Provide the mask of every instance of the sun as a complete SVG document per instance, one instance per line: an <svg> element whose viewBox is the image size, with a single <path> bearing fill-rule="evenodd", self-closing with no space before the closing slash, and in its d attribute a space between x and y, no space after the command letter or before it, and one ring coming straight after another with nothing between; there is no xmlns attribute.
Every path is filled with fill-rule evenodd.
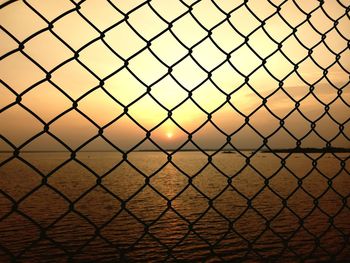
<svg viewBox="0 0 350 263"><path fill-rule="evenodd" d="M171 132L167 132L166 135L167 138L170 139L173 137L173 133Z"/></svg>

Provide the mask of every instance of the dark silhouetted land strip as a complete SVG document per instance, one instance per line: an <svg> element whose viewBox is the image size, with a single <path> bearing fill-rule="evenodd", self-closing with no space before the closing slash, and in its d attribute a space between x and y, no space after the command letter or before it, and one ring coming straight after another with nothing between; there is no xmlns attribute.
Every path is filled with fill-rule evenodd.
<svg viewBox="0 0 350 263"><path fill-rule="evenodd" d="M299 148L279 149L274 149L268 150L270 149L262 150L262 152L267 153L271 152L276 153L348 153L350 152L350 148L346 148L330 147L327 147L323 148Z"/></svg>

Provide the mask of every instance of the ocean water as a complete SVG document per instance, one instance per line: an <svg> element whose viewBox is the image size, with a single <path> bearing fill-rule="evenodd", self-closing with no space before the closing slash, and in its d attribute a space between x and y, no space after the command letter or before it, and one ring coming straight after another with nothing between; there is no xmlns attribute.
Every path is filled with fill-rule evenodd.
<svg viewBox="0 0 350 263"><path fill-rule="evenodd" d="M258 153L252 156L248 164L243 156L237 153L231 154L219 153L214 155L210 165L206 155L200 152L177 152L169 163L165 154L160 152L135 152L128 155L126 162L119 153L107 152L82 152L77 154L76 160L69 161L69 153L58 152L53 153L22 153L19 159L13 159L0 167L0 262L7 262L16 257L21 262L65 262L69 260L77 262L203 262L239 261L250 262L274 261L279 262L294 262L301 258L308 262L336 261L343 262L350 258L350 212L349 205L350 183L348 154L291 154L282 166L281 159L288 154L279 154L280 158L271 153ZM10 157L8 153L0 153L0 162ZM242 152L249 157L252 152Z"/></svg>

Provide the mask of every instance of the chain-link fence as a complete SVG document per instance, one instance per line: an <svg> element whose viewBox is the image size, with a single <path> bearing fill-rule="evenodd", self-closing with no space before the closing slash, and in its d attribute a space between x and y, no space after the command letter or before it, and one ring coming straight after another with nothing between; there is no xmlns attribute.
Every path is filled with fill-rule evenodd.
<svg viewBox="0 0 350 263"><path fill-rule="evenodd" d="M98 1L10 1L1 2L1 34L0 161L0 257L2 262L99 261L103 262L194 261L280 261L347 261L350 257L350 208L348 204L350 184L349 160L350 74L350 3L346 1L249 0L243 1L202 0Z"/></svg>

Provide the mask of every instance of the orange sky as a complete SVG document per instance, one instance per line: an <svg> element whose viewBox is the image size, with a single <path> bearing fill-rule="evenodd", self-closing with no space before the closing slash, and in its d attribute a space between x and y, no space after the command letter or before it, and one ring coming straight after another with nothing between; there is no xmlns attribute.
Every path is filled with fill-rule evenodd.
<svg viewBox="0 0 350 263"><path fill-rule="evenodd" d="M174 22L171 29L152 11L151 6L169 23L189 9L179 1L151 1L130 14L127 22L122 22L106 32L104 37L81 49L88 42L100 36L97 30L103 31L123 19L123 15L117 11L106 1L88 0L83 3L79 12L94 24L96 29L89 25L78 13L70 1L44 1L34 0L28 1L47 21L39 17L20 0L0 10L1 25L21 42L36 32L48 27L47 22L54 20L52 31L45 30L25 43L23 52L17 51L1 60L0 110L16 100L14 93L22 94L21 104L36 113L44 123L50 122L59 114L71 108L74 100L78 100L78 109L94 121L94 125L73 109L56 121L50 124L50 131L74 149L98 133L97 126L104 127L104 136L120 148L128 149L144 138L146 132L132 122L131 117L148 130L155 128L162 120L166 122L151 132L151 138L164 148L179 147L187 138L186 134L195 131L207 118L207 113L212 113L212 122L223 130L220 133L210 122L193 135L193 140L203 148L218 148L226 142L226 135L234 133L244 122L244 117L235 110L232 105L244 115L250 115L263 101L251 88L255 89L263 98L268 96L267 104L251 116L249 121L263 136L268 136L279 127L279 120L268 112L268 108L281 119L294 108L295 103L281 90L273 93L279 86L279 81L283 79L283 89L295 100L299 100L308 93L310 85L314 85L314 94L321 102L311 95L300 103L300 111L311 120L317 120L324 112L324 105L334 100L329 111L332 117L340 123L346 122L350 115L349 107L342 101L350 103L349 78L350 64L350 51L348 47L350 36L350 21L348 16L343 17L346 9L335 1L326 1L323 7L329 18L319 9L311 15L310 21L300 26L294 35L289 36L293 31L277 14L267 20L265 26L249 36L248 46L243 39L261 24L248 10L252 10L262 20L270 16L277 9L266 1L250 0L247 5L236 10L228 20L222 12L229 12L239 5L241 1L215 1L221 11L209 0L204 0L193 6L192 15L188 13ZM17 146L43 130L43 125L18 104L0 112L0 133ZM280 14L292 27L299 25L310 11L318 6L320 2L316 1L295 1L304 12L300 11L291 0L282 5ZM262 140L250 127L246 126L232 137L232 144L240 148L253 148L262 145ZM302 138L310 129L310 124L299 112L294 112L285 121L285 127L298 138ZM317 122L316 131L327 140L331 140L339 132L339 126L327 115ZM64 149L45 133L33 142L25 146L25 150L39 150ZM269 139L270 147L295 147L295 140L282 130ZM18 44L2 30L0 36L0 56L18 48ZM302 146L325 147L325 142L313 133L303 140ZM112 1L122 12L127 13L143 1ZM106 142L99 138L85 149L110 149ZM335 146L350 146L349 140L342 135L331 142ZM70 61L52 72L51 80L45 80L46 72L50 72L59 64L70 59ZM123 113L123 106L128 106L128 116L122 115L118 121L110 125L111 121ZM41 65L42 70L26 58L25 53ZM209 38L206 30L200 27L194 17L208 30L213 29ZM251 49L266 60L265 69L261 66L261 60ZM80 50L78 61L73 59L73 50ZM324 79L322 68L332 65ZM0 140L0 150L9 150L8 146ZM193 48L192 55L187 50L204 38L203 42ZM350 137L349 123L346 123L344 132ZM69 14L55 21L56 17L69 10ZM192 101L187 93L200 84L198 88L192 91ZM324 42L314 47L325 33ZM313 55L304 60L311 47ZM340 87L344 91L338 99L337 92ZM63 39L69 46L62 44L55 35ZM86 65L95 75L88 72L80 63ZM297 70L293 64L303 60ZM168 110L172 110L172 120L168 119ZM152 45L147 48L145 43L152 39ZM334 20L342 16L334 29ZM151 86L151 96L147 94L147 86ZM274 53L282 41L281 51ZM138 32L139 37L131 30L130 25ZM249 85L243 83L249 74ZM103 88L99 87L100 79L104 80ZM231 94L230 105L227 101L227 94ZM175 122L183 127L184 131L176 127ZM118 58L106 44L119 54ZM341 1L345 6L349 6L349 1ZM163 63L159 62L152 53L159 57ZM130 61L125 68L123 60ZM335 55L340 53L339 64ZM87 91L92 91L89 95L82 97ZM132 56L142 48L142 53ZM277 5L283 1L272 1ZM235 50L228 59L227 54ZM266 32L276 41L267 37ZM182 46L173 35L180 39ZM133 75L137 76L143 83L137 80ZM119 69L118 74L110 75ZM212 76L207 79L209 70ZM194 1L185 1L188 5Z"/></svg>

